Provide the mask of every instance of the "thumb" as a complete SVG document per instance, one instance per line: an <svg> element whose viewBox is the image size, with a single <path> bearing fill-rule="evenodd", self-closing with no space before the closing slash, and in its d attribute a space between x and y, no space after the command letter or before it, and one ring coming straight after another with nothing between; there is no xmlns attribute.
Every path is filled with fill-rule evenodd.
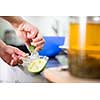
<svg viewBox="0 0 100 100"><path fill-rule="evenodd" d="M23 57L27 55L22 51L16 48L14 49L15 53L16 54L18 54L16 55Z"/></svg>

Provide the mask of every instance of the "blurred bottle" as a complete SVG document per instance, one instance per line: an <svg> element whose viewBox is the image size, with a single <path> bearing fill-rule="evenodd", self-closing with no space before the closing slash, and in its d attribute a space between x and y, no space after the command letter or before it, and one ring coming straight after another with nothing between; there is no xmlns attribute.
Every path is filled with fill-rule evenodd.
<svg viewBox="0 0 100 100"><path fill-rule="evenodd" d="M69 42L69 51L68 49L69 55L69 69L71 74L79 77L88 78L100 78L100 17L98 16L79 17L75 16L71 16L69 17L70 21L69 33L70 31L69 39L70 37Z"/></svg>

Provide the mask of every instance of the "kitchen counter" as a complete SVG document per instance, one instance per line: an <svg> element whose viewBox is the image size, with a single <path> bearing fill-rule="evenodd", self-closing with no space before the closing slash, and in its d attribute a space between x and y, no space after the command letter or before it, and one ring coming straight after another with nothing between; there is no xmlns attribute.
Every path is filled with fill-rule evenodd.
<svg viewBox="0 0 100 100"><path fill-rule="evenodd" d="M45 78L44 79L42 75L34 75L33 73L33 75L27 72L26 69L20 66L18 66L12 67L7 64L1 59L0 60L0 80L1 84L2 82L6 83L4 82L9 83L29 83L36 82L34 83L39 83L43 82L41 83L48 82Z"/></svg>
<svg viewBox="0 0 100 100"><path fill-rule="evenodd" d="M58 67L60 68L57 67L45 69L43 73L44 73L45 78L49 80L50 82L57 83L100 83L100 79L94 79L82 78L76 77L70 74L68 70L69 69L63 70L61 69L65 67L66 69L66 66L62 66L64 67Z"/></svg>
<svg viewBox="0 0 100 100"><path fill-rule="evenodd" d="M12 67L7 64L0 58L0 82L3 83L3 82L6 83L4 82L9 83L48 83L49 81L45 79L42 73L38 75L35 75L30 73L26 70L27 69L21 66L18 66ZM48 62L46 67L49 68L56 66L57 67L61 66L64 62L61 62L63 57L65 56L63 55L64 56L61 55L59 56L58 56L55 58L51 58Z"/></svg>

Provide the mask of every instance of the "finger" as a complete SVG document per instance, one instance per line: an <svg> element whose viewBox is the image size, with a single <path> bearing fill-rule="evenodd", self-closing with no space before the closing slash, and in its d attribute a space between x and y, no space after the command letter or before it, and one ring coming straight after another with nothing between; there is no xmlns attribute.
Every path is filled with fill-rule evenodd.
<svg viewBox="0 0 100 100"><path fill-rule="evenodd" d="M10 65L13 66L14 62L14 60L11 60Z"/></svg>
<svg viewBox="0 0 100 100"><path fill-rule="evenodd" d="M23 28L23 31L27 31L27 32L31 31L31 30L30 26L31 28L30 24L25 24L20 28Z"/></svg>
<svg viewBox="0 0 100 100"><path fill-rule="evenodd" d="M27 38L30 39L35 39L37 37L38 33L38 31L32 31L29 33L28 31L27 36Z"/></svg>
<svg viewBox="0 0 100 100"><path fill-rule="evenodd" d="M18 27L18 30L23 31L25 26L26 25L22 24Z"/></svg>
<svg viewBox="0 0 100 100"><path fill-rule="evenodd" d="M22 56L14 54L13 53L12 57L14 61L18 64L22 64L23 63L21 57L22 59Z"/></svg>
<svg viewBox="0 0 100 100"><path fill-rule="evenodd" d="M24 62L20 59L18 59L17 63L20 64L22 64Z"/></svg>
<svg viewBox="0 0 100 100"><path fill-rule="evenodd" d="M22 58L23 60L23 57L19 55L17 55L17 64L22 64L23 63ZM25 54L25 56L24 57L30 56L28 55L30 54Z"/></svg>
<svg viewBox="0 0 100 100"><path fill-rule="evenodd" d="M16 54L22 56L23 56L27 55L22 51L16 48L14 49L15 53Z"/></svg>
<svg viewBox="0 0 100 100"><path fill-rule="evenodd" d="M30 32L31 30L29 26L25 26L27 27L24 27L24 31Z"/></svg>
<svg viewBox="0 0 100 100"><path fill-rule="evenodd" d="M23 63L21 59L20 60L20 56L18 56L15 54L12 55L13 60L11 61L11 65L22 64Z"/></svg>
<svg viewBox="0 0 100 100"><path fill-rule="evenodd" d="M45 43L45 41L41 35L39 35L34 39L33 40L34 44L35 42L44 41Z"/></svg>
<svg viewBox="0 0 100 100"><path fill-rule="evenodd" d="M27 32L23 31L22 32L21 34L23 34L25 41L27 38Z"/></svg>
<svg viewBox="0 0 100 100"><path fill-rule="evenodd" d="M12 59L17 62L18 58L19 57L15 54L12 54Z"/></svg>
<svg viewBox="0 0 100 100"><path fill-rule="evenodd" d="M32 40L33 40L37 37L38 33L33 34L29 33L27 33L27 41L25 42L27 46L30 46L32 42ZM34 44L34 43L33 42L33 44Z"/></svg>
<svg viewBox="0 0 100 100"><path fill-rule="evenodd" d="M25 44L28 48L30 46L32 41L31 40L27 40L25 43Z"/></svg>
<svg viewBox="0 0 100 100"><path fill-rule="evenodd" d="M42 49L43 47L43 45L36 47L35 50L38 51Z"/></svg>
<svg viewBox="0 0 100 100"><path fill-rule="evenodd" d="M34 46L37 46L35 47L39 46L44 45L44 41L39 41L41 42L34 43Z"/></svg>
<svg viewBox="0 0 100 100"><path fill-rule="evenodd" d="M13 60L11 60L10 65L13 66L17 65L17 60L16 62L13 58Z"/></svg>
<svg viewBox="0 0 100 100"><path fill-rule="evenodd" d="M35 43L36 43L40 41L45 41L41 38L37 38L32 41Z"/></svg>

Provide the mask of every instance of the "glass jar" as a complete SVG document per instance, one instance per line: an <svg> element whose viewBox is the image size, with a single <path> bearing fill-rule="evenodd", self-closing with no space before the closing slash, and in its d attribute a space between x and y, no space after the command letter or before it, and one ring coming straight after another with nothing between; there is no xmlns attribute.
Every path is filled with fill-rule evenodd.
<svg viewBox="0 0 100 100"><path fill-rule="evenodd" d="M69 56L68 54L69 60L69 70L71 74L79 77L88 78L100 78L100 17L98 16L87 16L89 17L83 16L85 17L70 16L69 18L70 20L69 27L70 25L69 30L69 48L68 52Z"/></svg>

